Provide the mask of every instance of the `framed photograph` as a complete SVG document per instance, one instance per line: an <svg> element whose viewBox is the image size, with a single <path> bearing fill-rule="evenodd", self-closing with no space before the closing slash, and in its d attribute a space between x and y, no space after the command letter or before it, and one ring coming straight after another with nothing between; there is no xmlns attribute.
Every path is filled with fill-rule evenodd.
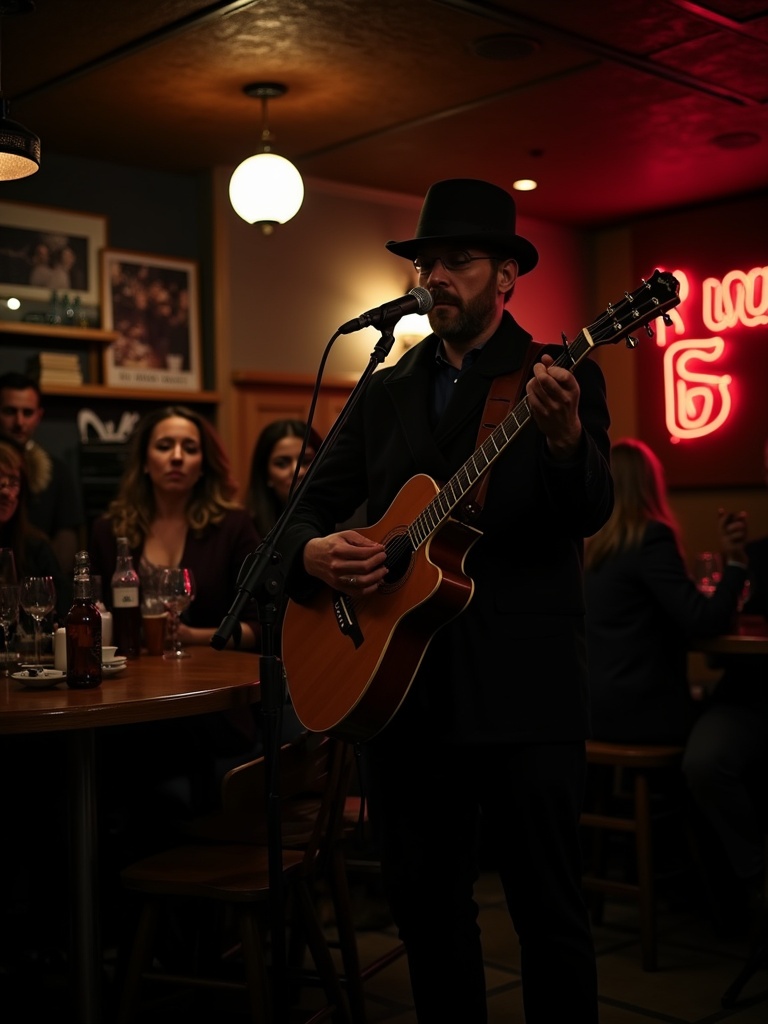
<svg viewBox="0 0 768 1024"><path fill-rule="evenodd" d="M100 253L107 243L107 222L104 216L20 203L0 202L0 289L22 298L46 301L53 291L78 298L84 304L97 306L100 300L99 261Z"/></svg>
<svg viewBox="0 0 768 1024"><path fill-rule="evenodd" d="M116 331L120 337L105 349L105 381L107 385L146 389L197 391L201 386L198 268L196 262L134 252L107 249L102 252L102 322L106 329Z"/></svg>

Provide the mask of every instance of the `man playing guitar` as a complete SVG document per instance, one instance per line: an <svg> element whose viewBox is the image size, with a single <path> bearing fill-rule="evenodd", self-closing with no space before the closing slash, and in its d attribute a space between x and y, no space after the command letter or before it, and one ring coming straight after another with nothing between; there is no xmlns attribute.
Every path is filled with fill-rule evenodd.
<svg viewBox="0 0 768 1024"><path fill-rule="evenodd" d="M579 818L588 730L581 543L607 520L612 508L607 409L603 377L597 364L587 359L575 370L557 360L562 346L539 346L531 371L524 370L519 385L532 421L527 430L494 461L480 512L460 536L464 551L439 550L442 530L423 556L439 583L464 593L444 623L431 622L417 656L410 632L403 637L403 663L414 662L391 716L360 730L370 775L370 811L380 842L385 885L395 921L406 945L418 1021L482 1024L487 1018L482 951L472 887L477 877L478 836L500 874L522 952L523 997L527 1024L598 1021L593 941L580 888ZM333 530L367 500L369 523L380 520L412 477L446 482L473 454L492 382L527 367L532 339L505 308L519 277L531 271L539 258L533 245L516 233L515 200L497 185L468 178L434 183L425 197L414 239L386 245L394 254L411 260L435 303L427 316L433 332L393 365L374 374L337 442L302 494L282 541L291 599L282 643L290 689L292 649L300 649L302 630L289 627L292 613L303 614L321 590L352 631L325 630L329 642L354 651L366 644L363 612L376 620L376 603L420 573L413 560L398 563L389 556L388 539L394 532ZM341 662L312 685L325 703L350 683ZM397 682L398 655L392 655L386 671Z"/></svg>

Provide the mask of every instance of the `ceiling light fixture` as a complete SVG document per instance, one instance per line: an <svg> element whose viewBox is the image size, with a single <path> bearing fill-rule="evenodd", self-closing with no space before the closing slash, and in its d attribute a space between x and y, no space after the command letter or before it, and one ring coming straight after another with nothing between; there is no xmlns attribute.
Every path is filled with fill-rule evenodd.
<svg viewBox="0 0 768 1024"><path fill-rule="evenodd" d="M513 188L518 191L534 191L538 186L537 181L533 179L519 179L513 182Z"/></svg>
<svg viewBox="0 0 768 1024"><path fill-rule="evenodd" d="M276 224L284 224L297 213L303 201L304 187L302 178L295 166L289 161L271 151L272 136L267 123L267 100L283 96L288 88L280 83L254 83L244 87L245 95L262 100L262 152L246 159L236 168L230 180L229 193L231 203L236 213L250 224L258 224L265 234L271 234Z"/></svg>
<svg viewBox="0 0 768 1024"><path fill-rule="evenodd" d="M40 139L25 127L9 117L9 102L4 98L0 79L0 180L13 180L26 177L36 172L40 165ZM28 0L4 0L0 5L0 27L4 16L12 14L30 13L34 11L34 4Z"/></svg>

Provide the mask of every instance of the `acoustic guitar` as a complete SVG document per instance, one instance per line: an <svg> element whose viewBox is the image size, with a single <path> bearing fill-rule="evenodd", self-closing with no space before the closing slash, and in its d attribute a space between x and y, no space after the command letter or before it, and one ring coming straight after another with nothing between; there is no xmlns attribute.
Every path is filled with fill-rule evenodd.
<svg viewBox="0 0 768 1024"><path fill-rule="evenodd" d="M475 585L463 568L467 554L481 533L455 516L465 496L531 419L527 397L523 397L446 484L440 488L430 476L416 475L404 485L379 523L357 531L386 545L388 576L374 595L353 597L325 586L307 604L288 601L283 622L282 652L290 696L299 719L308 730L355 742L370 739L392 719L405 698L435 631L468 607ZM565 342L555 364L572 370L595 348L627 338L629 348L638 344L632 332L644 326L651 337L650 322L659 316L670 322L666 311L679 303L679 284L672 274L656 270L638 289L607 309L589 328L583 329L572 343Z"/></svg>

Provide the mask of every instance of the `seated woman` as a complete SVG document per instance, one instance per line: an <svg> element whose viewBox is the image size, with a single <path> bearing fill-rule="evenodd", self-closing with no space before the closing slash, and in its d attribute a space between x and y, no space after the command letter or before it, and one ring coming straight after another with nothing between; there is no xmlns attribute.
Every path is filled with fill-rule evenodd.
<svg viewBox="0 0 768 1024"><path fill-rule="evenodd" d="M3 813L19 825L13 843L1 843L0 870L6 878L14 877L0 908L0 962L5 965L22 955L22 951L39 950L44 946L65 945L64 931L58 932L58 923L65 920L66 871L50 854L51 835L62 835L66 825L63 812L67 798L62 783L67 756L62 734L48 733L37 735L6 735L0 745L0 775L5 779L14 779L13 785L5 786ZM0 547L12 549L19 582L25 576L52 576L56 587L58 620L62 622L71 605L72 586L61 572L58 560L46 536L28 523L26 464L21 451L13 444L0 441Z"/></svg>
<svg viewBox="0 0 768 1024"><path fill-rule="evenodd" d="M236 484L231 478L229 460L213 428L201 415L182 406L171 406L151 412L138 423L117 495L105 515L94 523L90 547L93 573L102 575L104 603L111 604L108 583L115 569L118 536L127 536L137 571L145 584L160 568L182 566L193 571L197 587L196 597L182 617L180 635L183 645L208 644L235 597L237 576L244 560L261 542L249 516L235 500ZM240 646L252 649L258 647L259 625L255 606L242 618Z"/></svg>
<svg viewBox="0 0 768 1024"><path fill-rule="evenodd" d="M109 581L115 569L116 537L126 535L143 587L159 568L183 566L192 570L196 580L196 597L182 616L179 636L184 646L208 643L232 604L241 563L261 542L248 513L234 501L236 486L230 475L229 461L212 426L201 415L185 407L173 405L150 412L137 425L117 496L104 516L94 522L90 547L93 573L102 574L104 603L111 604ZM130 765L129 772L116 763L114 773L105 770L104 777L125 778L126 786L119 798L125 801L125 820L138 827L145 845L134 850L137 854L156 844L166 824L172 819L206 812L217 805L223 771L262 752L257 712L248 709L110 730L103 757ZM257 609L254 605L247 607L231 643L257 650L260 638ZM113 807L119 803L113 789L109 790ZM254 657L254 678L258 678L258 662ZM221 671L227 672L225 651Z"/></svg>
<svg viewBox="0 0 768 1024"><path fill-rule="evenodd" d="M305 474L321 443L319 435L312 428L302 463L296 476L296 469L304 438L307 432L307 425L303 420L283 419L274 421L263 428L254 447L246 496L246 506L261 536L265 537L275 524L288 502L294 478L299 482Z"/></svg>
<svg viewBox="0 0 768 1024"><path fill-rule="evenodd" d="M13 551L19 583L24 576L53 576L57 597L56 615L61 622L72 604L72 584L62 572L52 547L45 534L29 523L27 513L28 485L26 474L26 464L21 451L11 442L0 441L0 545Z"/></svg>
<svg viewBox="0 0 768 1024"><path fill-rule="evenodd" d="M718 521L725 568L715 592L709 598L699 592L685 565L677 522L668 504L662 465L650 448L639 440L626 439L613 444L610 461L616 490L613 514L601 530L587 541L585 553L585 592L589 677L593 739L621 742L684 744L696 717L697 705L690 693L687 677L688 638L715 635L729 630L747 576L746 525L744 514L728 515L720 509Z"/></svg>

